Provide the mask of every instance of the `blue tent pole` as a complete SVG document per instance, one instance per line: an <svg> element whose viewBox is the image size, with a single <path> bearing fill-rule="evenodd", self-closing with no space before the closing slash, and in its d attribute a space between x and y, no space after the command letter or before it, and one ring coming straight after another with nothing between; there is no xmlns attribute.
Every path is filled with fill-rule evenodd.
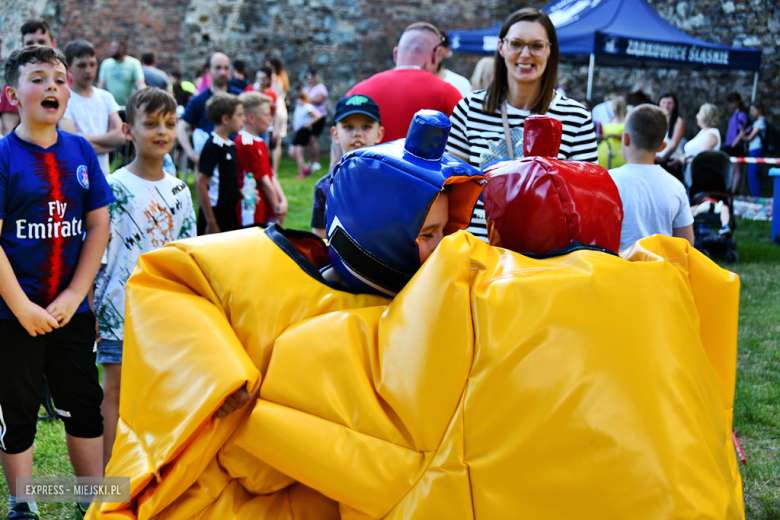
<svg viewBox="0 0 780 520"><path fill-rule="evenodd" d="M589 67L588 78L587 93L586 97L589 103L592 101L592 91L593 79L595 64L595 53L590 53Z"/></svg>
<svg viewBox="0 0 780 520"><path fill-rule="evenodd" d="M755 102L757 93L757 87L759 75L759 71L756 71L754 75L754 82L753 86L751 102Z"/></svg>

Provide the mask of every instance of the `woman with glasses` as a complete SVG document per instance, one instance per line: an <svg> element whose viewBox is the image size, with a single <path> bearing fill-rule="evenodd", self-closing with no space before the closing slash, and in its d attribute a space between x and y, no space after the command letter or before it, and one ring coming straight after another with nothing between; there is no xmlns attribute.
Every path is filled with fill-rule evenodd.
<svg viewBox="0 0 780 520"><path fill-rule="evenodd" d="M497 160L523 157L523 130L525 117L536 114L545 114L562 121L563 133L558 159L597 162L596 137L590 113L579 103L555 92L558 68L559 51L555 29L547 14L534 8L525 8L512 13L500 29L498 46L494 59L494 79L487 89L474 91L457 104L451 118L452 128L447 147L447 151L481 170L488 164ZM480 200L475 208L469 231L487 242L487 236L483 205Z"/></svg>

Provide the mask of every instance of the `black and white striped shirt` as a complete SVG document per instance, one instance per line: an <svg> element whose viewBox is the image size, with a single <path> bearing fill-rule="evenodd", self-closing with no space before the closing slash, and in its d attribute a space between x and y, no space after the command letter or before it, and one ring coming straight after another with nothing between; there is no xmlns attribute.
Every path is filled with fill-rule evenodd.
<svg viewBox="0 0 780 520"><path fill-rule="evenodd" d="M486 113L482 107L486 91L480 90L471 93L457 104L451 117L452 127L447 146L447 151L467 158L471 165L481 169L488 163L508 157L507 148L500 109L492 113ZM556 93L546 115L561 121L563 125L562 138L558 159L591 162L597 162L597 148L595 131L590 113L578 102ZM517 109L507 103L507 115L516 159L523 156L523 135L525 118L532 115L530 111ZM480 199L474 210L468 231L487 242L487 235L484 205Z"/></svg>

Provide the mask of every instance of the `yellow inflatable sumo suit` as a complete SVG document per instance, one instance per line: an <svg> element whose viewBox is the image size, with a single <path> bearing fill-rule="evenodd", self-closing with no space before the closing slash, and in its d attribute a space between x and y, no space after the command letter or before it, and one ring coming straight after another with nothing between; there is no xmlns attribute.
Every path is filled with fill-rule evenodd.
<svg viewBox="0 0 780 520"><path fill-rule="evenodd" d="M131 476L133 498L129 504L93 504L88 519L203 519L250 518L331 519L677 518L744 519L739 475L730 435L736 364L738 278L711 262L682 239L646 237L618 256L593 244L537 258L486 244L461 230L446 238L393 300L327 287L312 268L321 252L308 236L270 228L180 242L142 257L128 292L128 320L118 435L108 476ZM223 419L210 418L227 396L244 385L259 398ZM576 205L575 193L562 209Z"/></svg>

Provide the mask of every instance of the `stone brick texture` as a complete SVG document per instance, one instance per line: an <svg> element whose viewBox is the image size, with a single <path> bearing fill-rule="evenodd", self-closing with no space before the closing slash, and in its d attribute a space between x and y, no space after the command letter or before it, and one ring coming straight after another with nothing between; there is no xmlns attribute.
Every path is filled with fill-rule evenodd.
<svg viewBox="0 0 780 520"><path fill-rule="evenodd" d="M520 5L492 0L398 0L391 2L372 0L16 0L0 6L0 34L4 36L3 51L5 55L19 45L19 27L29 16L42 16L50 22L61 47L73 39L87 39L96 45L100 58L106 58L111 38L126 38L132 56L150 50L158 52L159 66L166 70L181 70L191 79L210 53L218 50L246 61L254 72L270 54L279 54L286 63L293 89L303 87L305 71L312 67L320 71L330 92L329 108L355 83L392 66L392 51L405 26L416 21L428 21L443 29L472 29L498 25L515 9L524 6L542 7L545 1L532 0ZM759 48L764 51L757 95L768 106L769 121L780 125L780 55L780 4L775 0L649 0L653 7L671 24L692 35L719 44ZM736 91L749 101L753 84L753 73L707 70L607 68L597 67L592 100L596 105L610 92L625 94L641 89L654 99L664 91L673 91L679 95L690 137L696 133L695 114L702 103L711 102L722 108L721 126L725 129L728 117L725 99L729 92ZM559 74L571 78L568 94L577 100L586 98L587 65L562 63ZM448 68L469 78L479 56L456 54L447 61Z"/></svg>

